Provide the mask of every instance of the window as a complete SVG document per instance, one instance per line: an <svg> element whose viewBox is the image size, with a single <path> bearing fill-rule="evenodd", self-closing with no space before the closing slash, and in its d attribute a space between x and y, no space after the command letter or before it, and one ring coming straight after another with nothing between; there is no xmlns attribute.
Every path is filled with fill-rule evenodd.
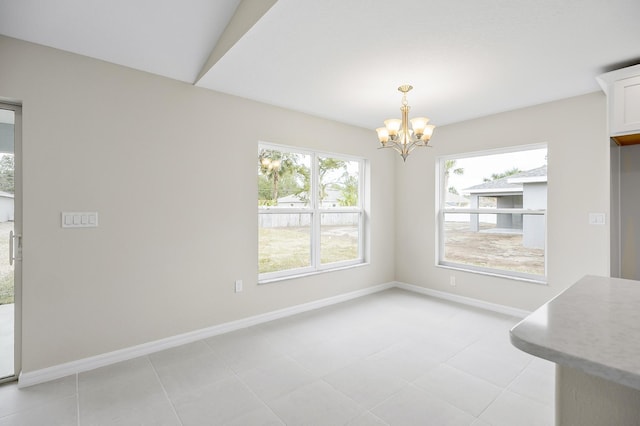
<svg viewBox="0 0 640 426"><path fill-rule="evenodd" d="M363 263L363 237L364 221L363 196L363 174L364 160L338 155L307 151L301 149L261 143L258 152L258 208L259 230L259 280L264 281L290 276L298 275Z"/></svg>
<svg viewBox="0 0 640 426"><path fill-rule="evenodd" d="M459 268L475 272L495 274L540 282L546 282L546 256L547 152L547 147L538 145L505 150L454 156L440 157L438 164L440 177L438 226L439 230L438 265Z"/></svg>

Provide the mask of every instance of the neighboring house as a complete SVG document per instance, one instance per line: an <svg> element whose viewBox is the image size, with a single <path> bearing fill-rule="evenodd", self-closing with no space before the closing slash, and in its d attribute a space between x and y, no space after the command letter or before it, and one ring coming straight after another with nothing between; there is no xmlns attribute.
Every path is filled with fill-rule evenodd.
<svg viewBox="0 0 640 426"><path fill-rule="evenodd" d="M495 198L495 208L546 209L547 199L547 165L541 167L467 188L461 192L470 196L470 209L489 207L483 204L483 198ZM541 215L504 214L496 214L496 231L518 233L523 233L523 243L524 247L545 248L545 216ZM479 231L480 215L472 214L470 220L470 227L472 231Z"/></svg>
<svg viewBox="0 0 640 426"><path fill-rule="evenodd" d="M272 206L275 207L298 208L302 208L306 206L307 202L302 200L296 195L292 194L287 196L278 198L276 206Z"/></svg>
<svg viewBox="0 0 640 426"><path fill-rule="evenodd" d="M340 207L340 198L342 198L342 194L340 190L327 189L326 192L326 197L322 201L322 208ZM306 206L306 201L301 200L297 195L292 194L287 196L278 198L277 207L283 207L292 208L299 207L301 208Z"/></svg>
<svg viewBox="0 0 640 426"><path fill-rule="evenodd" d="M311 215L304 213L294 213L292 214L264 215L260 215L259 220L259 226L264 228L279 227L306 227L310 226ZM278 198L278 202L276 206L270 206L269 209L288 208L303 208L308 207L307 202L302 200L297 195L294 194ZM337 213L323 213L323 225L331 226L336 225L352 225L352 218L347 215ZM326 196L322 201L322 208L341 207L339 201L342 196L341 191L329 189L326 192Z"/></svg>
<svg viewBox="0 0 640 426"><path fill-rule="evenodd" d="M0 191L0 222L14 221L14 194L9 193Z"/></svg>
<svg viewBox="0 0 640 426"><path fill-rule="evenodd" d="M445 196L445 203L448 208L463 207L469 207L469 198L455 193L447 192Z"/></svg>

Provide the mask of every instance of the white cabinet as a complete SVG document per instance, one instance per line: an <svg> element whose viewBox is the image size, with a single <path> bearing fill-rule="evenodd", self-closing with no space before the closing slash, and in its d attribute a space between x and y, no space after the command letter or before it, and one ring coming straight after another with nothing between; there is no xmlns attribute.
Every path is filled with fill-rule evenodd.
<svg viewBox="0 0 640 426"><path fill-rule="evenodd" d="M635 66L624 68L600 75L597 79L604 92L607 94L607 103L609 118L609 135L620 145L640 144L640 64Z"/></svg>

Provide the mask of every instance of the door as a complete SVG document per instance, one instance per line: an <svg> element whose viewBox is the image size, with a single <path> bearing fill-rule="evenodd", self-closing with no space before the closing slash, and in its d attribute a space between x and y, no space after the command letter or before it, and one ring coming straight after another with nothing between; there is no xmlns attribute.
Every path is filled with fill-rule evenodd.
<svg viewBox="0 0 640 426"><path fill-rule="evenodd" d="M0 382L16 379L20 371L21 303L20 279L21 275L21 196L20 170L18 166L20 162L21 134L21 106L0 103Z"/></svg>

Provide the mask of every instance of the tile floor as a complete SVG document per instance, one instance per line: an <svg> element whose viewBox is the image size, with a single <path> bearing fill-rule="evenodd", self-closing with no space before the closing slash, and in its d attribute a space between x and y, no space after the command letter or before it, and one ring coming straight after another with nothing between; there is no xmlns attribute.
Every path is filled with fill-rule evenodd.
<svg viewBox="0 0 640 426"><path fill-rule="evenodd" d="M0 378L14 376L14 304L12 303L10 304L4 304L0 305Z"/></svg>
<svg viewBox="0 0 640 426"><path fill-rule="evenodd" d="M15 384L0 385L0 425L263 425L505 425L553 425L554 366L510 346L508 331L519 319L393 289L352 301L260 325L24 389L18 389Z"/></svg>

